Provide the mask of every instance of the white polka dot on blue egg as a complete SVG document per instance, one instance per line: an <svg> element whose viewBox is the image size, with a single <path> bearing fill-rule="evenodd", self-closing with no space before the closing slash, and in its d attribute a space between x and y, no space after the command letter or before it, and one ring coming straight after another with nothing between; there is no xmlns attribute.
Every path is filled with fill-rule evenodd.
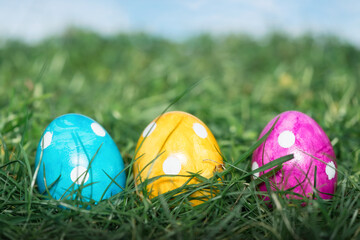
<svg viewBox="0 0 360 240"><path fill-rule="evenodd" d="M66 114L55 119L48 125L44 132L38 145L36 156L36 168L38 168L37 179L38 188L41 193L46 194L46 188L54 199L74 199L78 191L81 190L81 200L86 201L95 200L95 202L108 198L122 191L125 186L126 177L124 170L124 163L120 153L115 143L111 137L101 125L92 119L83 115L77 114Z"/></svg>

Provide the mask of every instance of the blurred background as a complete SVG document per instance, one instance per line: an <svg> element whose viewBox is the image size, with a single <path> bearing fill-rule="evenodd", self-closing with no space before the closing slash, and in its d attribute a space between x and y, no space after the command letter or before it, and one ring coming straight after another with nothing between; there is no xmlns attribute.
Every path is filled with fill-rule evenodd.
<svg viewBox="0 0 360 240"><path fill-rule="evenodd" d="M257 0L253 1L233 0L190 0L178 1L154 0L150 1L82 0L32 0L12 1L0 0L0 128L6 141L17 145L25 135L25 148L33 153L43 130L55 117L70 112L82 113L100 122L111 134L121 150L130 160L139 134L146 125L182 94L187 93L170 109L187 111L197 116L210 126L223 149L230 158L235 159L253 143L266 123L282 111L291 110L303 111L316 119L327 132L340 153L356 158L354 151L357 143L352 137L358 136L359 122L360 30L360 2L355 0L341 1L330 0L304 1Z"/></svg>

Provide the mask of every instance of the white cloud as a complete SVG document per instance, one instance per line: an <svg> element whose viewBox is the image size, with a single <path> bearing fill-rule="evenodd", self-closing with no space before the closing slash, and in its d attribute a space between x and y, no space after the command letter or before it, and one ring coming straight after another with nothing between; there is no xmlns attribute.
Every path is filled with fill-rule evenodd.
<svg viewBox="0 0 360 240"><path fill-rule="evenodd" d="M104 4L100 1L93 1L79 0L75 1L67 0L62 1L46 0L33 1L29 0L21 1L16 1L0 2L0 34L4 36L22 38L28 40L38 40L48 35L57 34L63 31L69 26L77 26L92 29L104 34L127 30L131 27L128 17L121 9L110 4Z"/></svg>
<svg viewBox="0 0 360 240"><path fill-rule="evenodd" d="M252 34L257 36L265 34L274 30L278 30L286 32L293 35L299 35L307 32L311 32L317 34L333 34L353 42L360 45L360 31L357 30L360 25L360 3L353 0L342 1L320 0L316 2L308 0L300 1L291 0L287 1L271 0L255 0L251 1L243 0L229 0L220 2L213 0L205 1L196 1L196 13L189 18L184 18L181 23L181 28L177 29L186 33L209 32L216 34L222 34L232 32L243 32Z"/></svg>
<svg viewBox="0 0 360 240"><path fill-rule="evenodd" d="M204 5L208 3L208 0L181 0L177 3L182 4L184 4L187 8L194 11L199 9L204 6Z"/></svg>

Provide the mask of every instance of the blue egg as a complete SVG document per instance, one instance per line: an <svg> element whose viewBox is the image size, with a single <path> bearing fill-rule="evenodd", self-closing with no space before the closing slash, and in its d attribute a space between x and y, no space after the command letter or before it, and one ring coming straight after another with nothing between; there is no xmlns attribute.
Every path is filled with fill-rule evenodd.
<svg viewBox="0 0 360 240"><path fill-rule="evenodd" d="M41 193L47 194L47 188L52 197L56 199L74 199L79 191L83 201L95 200L95 202L108 198L122 191L125 186L126 177L124 170L124 163L120 153L116 145L111 137L102 126L90 118L79 114L66 114L55 119L46 128L38 145L36 156L36 169L39 165L37 179L38 188Z"/></svg>

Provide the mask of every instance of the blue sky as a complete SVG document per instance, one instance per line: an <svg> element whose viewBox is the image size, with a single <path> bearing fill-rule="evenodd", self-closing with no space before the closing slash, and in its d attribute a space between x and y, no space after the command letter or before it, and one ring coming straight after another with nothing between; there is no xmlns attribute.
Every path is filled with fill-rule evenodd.
<svg viewBox="0 0 360 240"><path fill-rule="evenodd" d="M37 41L49 35L58 34L71 25L87 28L105 34L110 34L118 32L124 32L143 31L175 39L182 39L192 35L207 32L214 34L236 33L240 32L260 36L274 30L281 30L294 35L298 35L308 31L319 34L335 34L360 46L360 1L356 0L260 0L164 0L97 0L0 0L0 38L14 37L24 39L28 41Z"/></svg>

